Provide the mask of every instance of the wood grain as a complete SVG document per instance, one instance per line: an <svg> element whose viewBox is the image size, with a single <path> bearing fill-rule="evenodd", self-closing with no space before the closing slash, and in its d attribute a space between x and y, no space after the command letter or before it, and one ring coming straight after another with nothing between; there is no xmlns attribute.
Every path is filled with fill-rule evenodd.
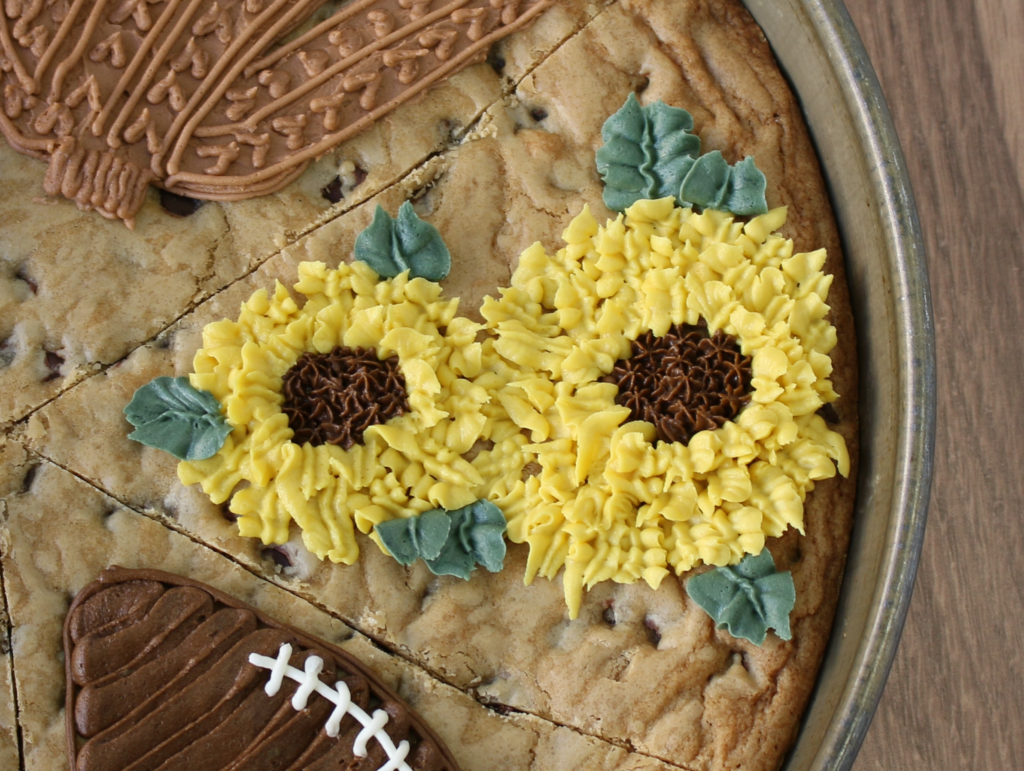
<svg viewBox="0 0 1024 771"><path fill-rule="evenodd" d="M1010 154L1014 160L1018 179L1024 181L1024 100L1021 96L1024 92L1024 3L1012 0L990 1L976 5L982 41L991 71L998 74L993 80L997 107Z"/></svg>
<svg viewBox="0 0 1024 771"><path fill-rule="evenodd" d="M905 633L883 698L855 767L856 771L919 769L1023 769L1024 765L1024 478L1019 460L1024 452L1024 360L1021 346L1024 299L1022 232L1024 201L1024 6L1020 0L848 0L848 7L873 59L900 135L917 198L929 259L938 349L938 430L936 476L923 558Z"/></svg>

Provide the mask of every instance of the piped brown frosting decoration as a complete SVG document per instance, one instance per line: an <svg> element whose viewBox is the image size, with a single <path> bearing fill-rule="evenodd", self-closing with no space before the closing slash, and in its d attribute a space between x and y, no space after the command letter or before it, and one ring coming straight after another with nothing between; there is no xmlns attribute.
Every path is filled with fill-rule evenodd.
<svg viewBox="0 0 1024 771"><path fill-rule="evenodd" d="M399 367L397 355L380 361L374 351L357 348L337 347L328 354L306 352L284 376L282 391L285 398L282 410L289 418L289 426L294 431L293 442L300 445L308 442L314 446L333 444L349 449L356 443L363 444L362 433L372 425L380 424L409 410L404 378Z"/></svg>
<svg viewBox="0 0 1024 771"><path fill-rule="evenodd" d="M632 420L643 420L654 424L662 441L687 443L699 431L717 429L736 417L749 400L751 376L751 359L742 355L734 337L719 330L710 337L705 326L673 325L664 336L656 337L649 330L633 342L630 358L619 360L606 381L615 383L620 388L615 403L630 408Z"/></svg>
<svg viewBox="0 0 1024 771"><path fill-rule="evenodd" d="M371 737L364 759L354 757L353 744L362 727L351 714L345 716L335 739L325 729L335 704L314 692L299 712L290 703L298 684L287 678L272 697L264 690L271 672L248 662L251 652L275 658L282 644L292 645L291 665L301 670L307 658L316 654L325 663L318 678L332 689L338 680L347 684L353 703L368 713L381 709L389 715L384 729L395 745L407 740L411 748L405 761L413 771L459 771L456 763L439 739L405 703L357 660L340 649L271 620L253 608L198 582L158 571L110 568L76 597L65 620L64 637L67 681L67 736L72 768L78 771L224 771L272 771L376 770L389 762L384 748Z"/></svg>
<svg viewBox="0 0 1024 771"><path fill-rule="evenodd" d="M234 201L277 191L301 173L307 163L362 130L405 101L471 63L484 60L492 43L529 23L555 0L352 0L338 12L290 42L274 47L327 1L320 0L5 0L0 17L0 130L17 150L50 161L43 188L51 195L63 195L110 218L121 218L131 225L150 181L184 197Z"/></svg>

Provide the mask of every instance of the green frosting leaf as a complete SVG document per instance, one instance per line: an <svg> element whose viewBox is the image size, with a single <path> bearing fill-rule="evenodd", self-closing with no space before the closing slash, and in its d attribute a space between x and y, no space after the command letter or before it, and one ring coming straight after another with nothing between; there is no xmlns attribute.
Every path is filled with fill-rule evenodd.
<svg viewBox="0 0 1024 771"><path fill-rule="evenodd" d="M180 460L202 460L213 456L221 448L232 429L221 414L221 405L213 394L193 388L186 377L175 378L159 377L138 389L124 411L126 418L137 429L128 437L149 446L167 451Z"/></svg>
<svg viewBox="0 0 1024 771"><path fill-rule="evenodd" d="M638 200L677 196L683 181L700 152L700 138L691 133L694 119L686 110L670 107L660 101L643 108L631 92L623 107L606 121L602 129L602 137L605 143L597 152L597 167L605 182L603 197L606 204L612 210L623 211Z"/></svg>
<svg viewBox="0 0 1024 771"><path fill-rule="evenodd" d="M506 520L500 509L492 502L482 499L448 514L452 519L452 530L439 556L435 559L425 560L430 570L437 575L454 575L468 580L470 573L479 563L491 573L502 570L506 547L503 536L506 529Z"/></svg>
<svg viewBox="0 0 1024 771"><path fill-rule="evenodd" d="M387 549L398 562L408 566L418 558L435 559L439 556L452 528L452 518L441 509L436 509L405 519L400 518L382 522L374 527Z"/></svg>
<svg viewBox="0 0 1024 771"><path fill-rule="evenodd" d="M440 281L448 275L451 265L450 253L436 228L418 217L409 202L404 202L400 208L397 218L393 218L378 204L372 224L357 237L354 250L355 258L368 264L382 278L392 278L409 269L411 278L422 278L432 281Z"/></svg>
<svg viewBox="0 0 1024 771"><path fill-rule="evenodd" d="M746 557L736 566L721 567L689 579L686 587L691 598L712 617L719 629L727 629L734 637L747 639L757 645L762 645L769 628L774 628L781 640L791 639L789 614L794 606L796 597L794 582L790 571L777 572L772 554L765 548L760 555Z"/></svg>
<svg viewBox="0 0 1024 771"><path fill-rule="evenodd" d="M478 563L491 572L498 572L503 568L506 546L503 536L506 529L506 520L500 509L490 501L482 499L450 513L438 508L410 518L391 520L374 526L388 551L403 565L409 565L418 558L423 558L429 569L437 575L453 575L467 580Z"/></svg>
<svg viewBox="0 0 1024 771"><path fill-rule="evenodd" d="M766 180L762 172L756 168L753 158L749 156L731 168L719 151L714 151L701 157L692 165L682 183L679 196L683 206L696 206L731 212L737 215L750 216L766 213L768 209L765 196Z"/></svg>
<svg viewBox="0 0 1024 771"><path fill-rule="evenodd" d="M660 101L643 108L631 92L623 107L606 121L602 129L604 144L596 153L597 167L605 183L603 198L609 209L622 212L638 200L675 197L679 205L711 208L744 216L762 214L768 211L765 195L766 181L750 156L731 168L718 150L700 157L700 138L691 133L694 125L692 117L686 110L670 107Z"/></svg>

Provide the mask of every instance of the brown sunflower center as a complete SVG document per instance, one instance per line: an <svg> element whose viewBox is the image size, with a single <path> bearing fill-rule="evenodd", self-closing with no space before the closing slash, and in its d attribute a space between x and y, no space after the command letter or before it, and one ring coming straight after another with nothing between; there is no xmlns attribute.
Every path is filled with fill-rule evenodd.
<svg viewBox="0 0 1024 771"><path fill-rule="evenodd" d="M719 330L711 337L704 326L674 325L662 337L656 337L649 331L633 342L631 356L620 360L605 381L614 383L619 387L616 403L631 409L631 419L653 423L662 441L687 443L698 432L718 428L736 417L749 400L751 377L751 358L743 356L734 337Z"/></svg>
<svg viewBox="0 0 1024 771"><path fill-rule="evenodd" d="M405 413L409 409L404 378L399 368L397 356L380 361L374 351L357 348L337 347L329 353L304 353L284 376L282 390L285 400L282 408L294 433L293 442L300 445L308 442L314 446L329 444L339 445L346 449L363 442L362 433L368 428Z"/></svg>

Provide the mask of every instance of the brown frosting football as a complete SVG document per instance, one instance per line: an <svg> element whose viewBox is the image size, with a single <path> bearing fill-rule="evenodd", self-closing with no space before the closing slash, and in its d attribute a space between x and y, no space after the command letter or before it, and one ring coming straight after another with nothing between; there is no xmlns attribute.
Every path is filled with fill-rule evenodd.
<svg viewBox="0 0 1024 771"><path fill-rule="evenodd" d="M113 567L77 594L67 613L64 630L67 701L66 714L68 749L72 767L78 771L163 771L322 770L344 768L352 770L458 771L458 766L440 740L400 698L352 656L335 647L275 621L250 606L197 581L156 570L129 570ZM252 662L254 655L274 658L280 654L297 669L313 669L311 680L319 679L331 692L340 689L353 704L334 728L328 726L337 703L312 690L316 685L283 677L276 688L264 687L273 674ZM382 727L370 732L356 716L368 719L370 714ZM292 701L300 690L304 692L300 707Z"/></svg>

